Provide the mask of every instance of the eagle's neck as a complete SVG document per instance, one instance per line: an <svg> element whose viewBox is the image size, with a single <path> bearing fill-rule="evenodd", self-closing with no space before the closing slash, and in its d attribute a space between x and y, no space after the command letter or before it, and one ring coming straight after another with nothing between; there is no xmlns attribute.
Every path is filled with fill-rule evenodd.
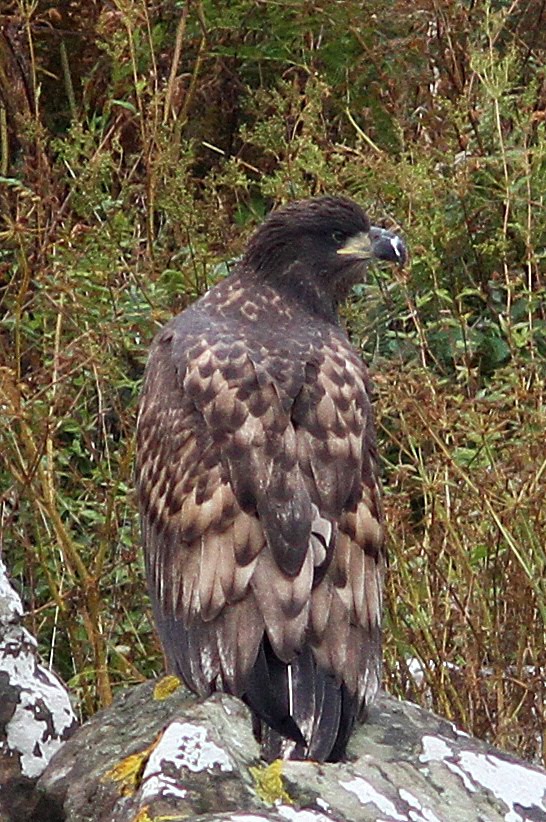
<svg viewBox="0 0 546 822"><path fill-rule="evenodd" d="M310 272L300 263L296 262L287 269L283 269L282 274L277 276L272 272L265 278L248 269L242 269L240 276L246 287L250 286L259 291L262 288L270 289L280 296L287 308L293 307L304 313L334 325L339 325L338 309L339 303L338 299L327 290L320 287L320 280L314 272Z"/></svg>

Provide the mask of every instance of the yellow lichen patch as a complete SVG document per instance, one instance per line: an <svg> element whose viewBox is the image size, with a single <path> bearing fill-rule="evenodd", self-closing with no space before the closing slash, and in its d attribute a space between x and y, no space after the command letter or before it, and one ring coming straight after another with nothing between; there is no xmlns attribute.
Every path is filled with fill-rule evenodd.
<svg viewBox="0 0 546 822"><path fill-rule="evenodd" d="M181 680L177 677L173 675L169 675L164 677L156 683L153 692L153 699L158 701L165 700L181 686Z"/></svg>
<svg viewBox="0 0 546 822"><path fill-rule="evenodd" d="M138 789L145 766L151 754L157 745L160 739L162 734L159 734L154 740L151 745L136 754L132 754L124 759L107 772L102 777L103 781L109 780L121 783L120 788L121 794L125 796L133 794Z"/></svg>
<svg viewBox="0 0 546 822"><path fill-rule="evenodd" d="M191 818L187 814L179 813L175 815L163 815L154 817L152 822L183 822L183 820Z"/></svg>
<svg viewBox="0 0 546 822"><path fill-rule="evenodd" d="M293 801L287 792L284 787L282 774L283 766L282 760L278 759L268 766L259 766L250 768L250 772L255 782L255 788L256 792L262 801L272 805L278 803L293 804Z"/></svg>
<svg viewBox="0 0 546 822"><path fill-rule="evenodd" d="M180 822L188 817L185 815L178 814L174 815L164 815L151 817L148 811L149 806L144 806L130 822Z"/></svg>

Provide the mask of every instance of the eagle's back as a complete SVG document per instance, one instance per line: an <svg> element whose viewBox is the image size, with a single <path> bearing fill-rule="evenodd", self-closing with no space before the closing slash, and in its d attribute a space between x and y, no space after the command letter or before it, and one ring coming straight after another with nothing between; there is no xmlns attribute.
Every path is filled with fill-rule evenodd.
<svg viewBox="0 0 546 822"><path fill-rule="evenodd" d="M365 366L339 326L286 301L277 291L243 271L229 277L170 323L156 336L148 363L138 422L137 480L148 580L158 630L170 666L198 695L221 689L242 697L254 712L267 759L282 755L334 760L342 756L354 719L372 699L378 687L381 667L380 620L384 565L383 530L374 433Z"/></svg>

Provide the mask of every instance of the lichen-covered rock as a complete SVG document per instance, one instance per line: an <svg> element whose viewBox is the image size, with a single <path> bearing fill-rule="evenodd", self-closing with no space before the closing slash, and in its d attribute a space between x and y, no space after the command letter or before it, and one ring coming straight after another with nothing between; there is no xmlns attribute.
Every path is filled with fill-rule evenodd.
<svg viewBox="0 0 546 822"><path fill-rule="evenodd" d="M120 695L112 706L96 715L73 736L56 755L38 783L48 797L63 807L67 822L152 822L157 819L238 822L363 822L380 819L389 822L501 822L543 822L546 818L546 771L522 763L458 731L452 724L408 703L382 695L370 713L369 721L355 732L349 747L350 760L342 764L322 764L311 762L278 762L266 767L260 760L247 709L237 700L221 693L201 702L182 686L173 690L171 679L166 684L146 683Z"/></svg>
<svg viewBox="0 0 546 822"><path fill-rule="evenodd" d="M382 695L370 712L367 724L357 728L349 745L347 763L276 762L266 767L259 759L259 749L253 737L249 713L240 701L220 693L204 701L193 696L173 677L132 688L79 729L66 692L60 681L37 661L35 639L21 626L22 606L0 560L0 822L153 822L159 819L236 822L446 822L546 822L546 772L519 761L463 734L448 722L416 706Z"/></svg>
<svg viewBox="0 0 546 822"><path fill-rule="evenodd" d="M181 686L167 698L156 696L162 691L153 683L146 683L122 694L111 707L98 713L78 731L71 744L67 743L55 759L55 765L44 774L40 786L63 805L68 820L118 822L134 819L145 822L147 816L167 816L182 807L187 818L196 818L209 809L237 810L247 804L252 778L248 770L249 763L257 764L258 748L253 737L246 709L239 701L224 695L218 695L202 703Z"/></svg>
<svg viewBox="0 0 546 822"><path fill-rule="evenodd" d="M21 623L23 612L21 600L10 584L4 564L0 561L0 818L24 819L23 813L29 814L27 798L33 806L33 783L43 771L53 755L75 729L77 724L66 689L57 677L44 667L37 658L36 641Z"/></svg>

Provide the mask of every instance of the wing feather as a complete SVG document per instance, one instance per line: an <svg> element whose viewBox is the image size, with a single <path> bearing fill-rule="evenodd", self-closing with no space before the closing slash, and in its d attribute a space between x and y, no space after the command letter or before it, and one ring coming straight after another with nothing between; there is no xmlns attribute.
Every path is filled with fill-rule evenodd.
<svg viewBox="0 0 546 822"><path fill-rule="evenodd" d="M262 641L265 626L251 589L246 596L229 608L224 610L218 620L217 628L218 632L218 645L223 679L229 692L242 695L245 691L248 675L254 664Z"/></svg>
<svg viewBox="0 0 546 822"><path fill-rule="evenodd" d="M198 616L205 622L210 622L225 608L226 601L222 584L222 565L225 560L234 562L234 556L229 557L228 552L224 550L225 541L219 533L211 533L202 536L200 540L201 545L200 554L200 560L197 575L199 594L199 601Z"/></svg>
<svg viewBox="0 0 546 822"><path fill-rule="evenodd" d="M313 502L322 512L331 516L338 524L334 555L323 582L313 590L310 613L311 629L310 638L316 658L322 666L333 673L338 681L344 681L351 693L357 693L359 705L372 700L379 684L381 660L380 640L381 594L385 560L383 550L383 517L380 501L368 385L363 367L352 353L344 357L333 347L324 349L324 359L296 400L293 416L297 423L298 459L311 490Z"/></svg>

